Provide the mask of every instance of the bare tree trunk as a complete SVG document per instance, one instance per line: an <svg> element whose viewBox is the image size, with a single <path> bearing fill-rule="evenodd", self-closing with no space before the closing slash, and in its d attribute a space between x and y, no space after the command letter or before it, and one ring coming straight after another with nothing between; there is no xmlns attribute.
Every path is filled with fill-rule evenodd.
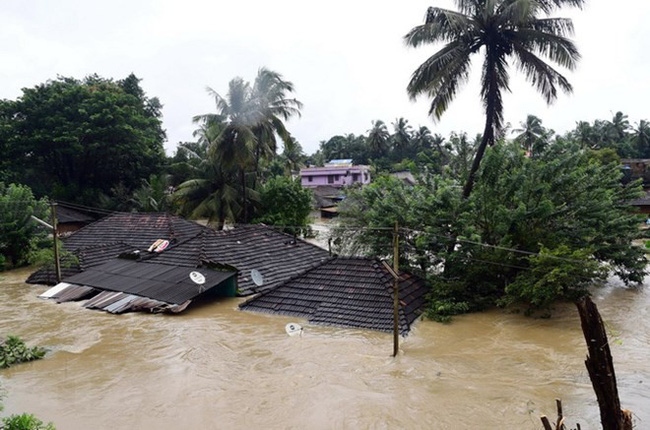
<svg viewBox="0 0 650 430"><path fill-rule="evenodd" d="M604 430L632 430L632 411L621 409L613 362L604 325L597 308L590 298L586 297L576 303L580 316L582 328L588 348L588 354L585 362L599 405L602 426Z"/></svg>

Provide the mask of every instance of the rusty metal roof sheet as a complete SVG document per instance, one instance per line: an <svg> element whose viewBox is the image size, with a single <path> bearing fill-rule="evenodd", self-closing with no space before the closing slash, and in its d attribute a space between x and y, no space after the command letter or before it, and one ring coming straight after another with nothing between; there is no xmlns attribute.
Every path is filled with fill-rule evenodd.
<svg viewBox="0 0 650 430"><path fill-rule="evenodd" d="M366 328L382 331L393 331L393 278L388 270L376 259L340 257L326 262L240 305L243 310L291 315L307 318L310 323L328 325ZM399 313L400 332L404 334L408 332L412 323L421 313L425 305L428 288L423 280L409 273L400 272L399 291L400 306Z"/></svg>

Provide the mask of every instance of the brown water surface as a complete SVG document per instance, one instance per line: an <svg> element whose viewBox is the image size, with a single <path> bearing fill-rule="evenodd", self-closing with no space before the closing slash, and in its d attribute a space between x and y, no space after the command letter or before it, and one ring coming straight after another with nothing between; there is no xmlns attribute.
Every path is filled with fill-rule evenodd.
<svg viewBox="0 0 650 430"><path fill-rule="evenodd" d="M0 382L7 393L4 414L28 411L56 424L58 429L497 429L540 429L539 414L555 415L554 398L562 398L569 424L580 422L583 429L600 428L597 404L583 362L586 350L576 310L572 305L558 306L551 320L533 319L499 310L459 317L449 326L422 320L402 343L399 357L392 358L392 335L367 331L305 325L302 337L287 337L283 326L298 319L237 311L238 298L200 304L179 315L126 314L118 316L82 308L79 303L58 304L35 297L47 288L24 285L28 270L0 274L0 335L17 334L31 344L51 348L45 359L0 371ZM638 428L650 428L650 290L627 290L613 283L595 292L595 300L608 325L623 406L633 410Z"/></svg>

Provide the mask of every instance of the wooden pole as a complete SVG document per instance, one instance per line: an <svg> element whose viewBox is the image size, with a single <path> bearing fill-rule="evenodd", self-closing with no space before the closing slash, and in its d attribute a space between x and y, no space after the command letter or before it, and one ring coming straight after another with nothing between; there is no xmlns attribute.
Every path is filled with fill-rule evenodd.
<svg viewBox="0 0 650 430"><path fill-rule="evenodd" d="M588 296L576 303L579 313L583 332L588 348L588 353L585 362L593 388L596 394L600 411L601 423L604 430L632 430L632 413L628 410L622 410L619 399L613 362L606 332L602 319L596 306Z"/></svg>
<svg viewBox="0 0 650 430"><path fill-rule="evenodd" d="M393 357L397 356L399 349L399 249L398 226L398 222L396 221L394 226L393 241L394 248L393 263L393 268L396 275L394 278L394 320L393 341L394 339Z"/></svg>
<svg viewBox="0 0 650 430"><path fill-rule="evenodd" d="M53 239L54 255L55 263L56 277L57 283L61 282L62 277L61 274L61 269L58 250L57 220L56 213L56 202L52 201L50 202L52 225L53 235Z"/></svg>

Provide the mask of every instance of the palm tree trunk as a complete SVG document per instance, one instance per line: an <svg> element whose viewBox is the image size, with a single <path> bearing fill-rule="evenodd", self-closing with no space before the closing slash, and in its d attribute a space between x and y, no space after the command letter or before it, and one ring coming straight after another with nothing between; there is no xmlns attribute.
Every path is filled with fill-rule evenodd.
<svg viewBox="0 0 650 430"><path fill-rule="evenodd" d="M495 139L495 128L500 126L500 119L502 109L499 84L499 71L498 67L497 56L488 50L486 62L486 74L484 84L484 98L486 109L486 120L485 127L481 142L478 148L469 173L463 192L463 199L467 199L472 192L475 181L475 177L487 146L493 146Z"/></svg>
<svg viewBox="0 0 650 430"><path fill-rule="evenodd" d="M474 187L476 173L478 170L486 148L490 143L493 144L494 140L494 131L493 127L490 123L491 121L487 119L485 129L479 146L476 153L465 185L463 191L463 199L467 199L470 195Z"/></svg>
<svg viewBox="0 0 650 430"><path fill-rule="evenodd" d="M248 222L247 205L246 190L245 175L245 170L241 167L240 171L242 186L242 193L243 199L242 203L243 215L243 223L247 223Z"/></svg>

